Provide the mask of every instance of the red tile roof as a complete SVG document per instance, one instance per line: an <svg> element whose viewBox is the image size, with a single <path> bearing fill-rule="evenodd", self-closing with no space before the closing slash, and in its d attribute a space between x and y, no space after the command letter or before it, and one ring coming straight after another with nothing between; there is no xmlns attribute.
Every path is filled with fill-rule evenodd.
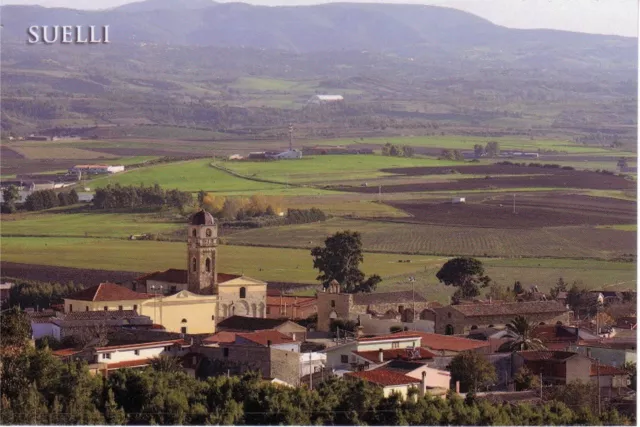
<svg viewBox="0 0 640 427"><path fill-rule="evenodd" d="M383 361L387 361L396 359L407 360L413 360L432 359L436 355L427 350L419 347L417 350L419 351L419 356L415 358L411 358L408 354L406 349L388 349L382 351L383 355ZM375 363L379 363L379 351L372 350L374 351L364 351L352 352L355 354L363 358Z"/></svg>
<svg viewBox="0 0 640 427"><path fill-rule="evenodd" d="M521 351L516 353L528 361L537 361L546 360L563 361L577 355L578 353L562 351L531 350L533 351Z"/></svg>
<svg viewBox="0 0 640 427"><path fill-rule="evenodd" d="M203 338L203 343L207 344L226 343L231 343L235 342L236 337L237 333L233 332L224 331L220 331L204 339Z"/></svg>
<svg viewBox="0 0 640 427"><path fill-rule="evenodd" d="M107 369L110 370L129 368L142 367L150 365L153 359L149 358L145 359L119 362L107 364Z"/></svg>
<svg viewBox="0 0 640 427"><path fill-rule="evenodd" d="M625 371L620 369L613 366L599 364L599 374L602 376L625 375L629 374ZM590 372L590 376L598 376L598 363L594 362L591 366Z"/></svg>
<svg viewBox="0 0 640 427"><path fill-rule="evenodd" d="M111 351L124 350L146 348L151 348L163 346L168 346L178 344L183 347L191 346L189 345L191 344L182 339L177 339L175 340L171 340L139 343L122 345L99 347L94 348L97 351Z"/></svg>
<svg viewBox="0 0 640 427"><path fill-rule="evenodd" d="M248 333L238 333L235 337L240 338L265 346L269 345L267 344L270 340L272 345L283 344L290 344L296 342L291 338L284 334L276 330L263 330L258 332Z"/></svg>
<svg viewBox="0 0 640 427"><path fill-rule="evenodd" d="M466 317L485 316L495 316L518 315L545 313L563 313L568 311L564 305L556 301L533 301L529 302L512 302L508 303L500 302L464 304L454 305L445 308L455 310L461 313Z"/></svg>
<svg viewBox="0 0 640 427"><path fill-rule="evenodd" d="M384 340L402 339L415 338L420 338L420 334L413 332L404 332L404 335L401 335L401 333L395 334L380 335L371 337L365 337L357 339L360 342L372 342Z"/></svg>
<svg viewBox="0 0 640 427"><path fill-rule="evenodd" d="M317 303L317 297L308 297L280 296L275 296L267 295L267 306L276 306L278 307L286 305L288 307L294 305L297 307L313 305Z"/></svg>
<svg viewBox="0 0 640 427"><path fill-rule="evenodd" d="M436 351L450 351L461 352L480 348L490 346L490 342L477 340L460 337L421 332L400 332L396 334L396 336L401 336L405 334L413 335L418 334L421 339L421 346Z"/></svg>
<svg viewBox="0 0 640 427"><path fill-rule="evenodd" d="M66 297L66 299L88 301L110 301L133 300L143 300L153 298L153 295L144 293L135 292L123 286L111 283L101 283L101 284L82 290Z"/></svg>
<svg viewBox="0 0 640 427"><path fill-rule="evenodd" d="M420 380L399 373L381 368L379 369L371 370L367 371L351 372L346 373L345 376L361 379L384 387L391 386L404 385L419 384Z"/></svg>
<svg viewBox="0 0 640 427"><path fill-rule="evenodd" d="M136 279L137 281L144 282L151 280L171 283L184 284L188 283L188 274L187 270L177 269L169 269L164 271L158 271L146 274ZM222 283L241 277L241 275L218 273L217 276L218 283Z"/></svg>
<svg viewBox="0 0 640 427"><path fill-rule="evenodd" d="M219 284L222 283L235 279L242 277L242 275L232 274L221 273L217 273L217 279Z"/></svg>
<svg viewBox="0 0 640 427"><path fill-rule="evenodd" d="M52 354L55 356L62 357L71 356L79 353L83 351L82 349L66 348L68 349L61 349L53 351Z"/></svg>

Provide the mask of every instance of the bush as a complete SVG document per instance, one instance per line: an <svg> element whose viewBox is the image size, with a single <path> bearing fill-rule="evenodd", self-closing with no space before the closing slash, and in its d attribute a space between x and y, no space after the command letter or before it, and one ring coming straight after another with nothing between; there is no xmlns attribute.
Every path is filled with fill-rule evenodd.
<svg viewBox="0 0 640 427"><path fill-rule="evenodd" d="M27 210L32 211L36 211L48 209L59 206L60 205L60 201L57 195L54 190L40 190L34 192L27 196L26 200L24 205Z"/></svg>

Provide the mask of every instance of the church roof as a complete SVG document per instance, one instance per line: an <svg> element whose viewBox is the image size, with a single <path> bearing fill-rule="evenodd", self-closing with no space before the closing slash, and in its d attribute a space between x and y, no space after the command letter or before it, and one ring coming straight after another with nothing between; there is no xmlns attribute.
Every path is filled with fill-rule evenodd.
<svg viewBox="0 0 640 427"><path fill-rule="evenodd" d="M366 305L390 303L409 303L413 301L414 295L413 291L395 291L397 292L375 293L357 293L353 295L353 302L357 305ZM416 292L415 295L415 302L429 302L423 296Z"/></svg>
<svg viewBox="0 0 640 427"><path fill-rule="evenodd" d="M562 313L567 311L566 307L557 301L531 301L533 302L485 303L480 303L453 305L443 308L455 310L467 317L482 316L512 316L533 314L546 313Z"/></svg>
<svg viewBox="0 0 640 427"><path fill-rule="evenodd" d="M168 269L168 270L149 273L136 279L137 281L141 282L149 280L180 284L186 284L188 281L188 274L187 270L175 269ZM240 275L221 273L217 273L217 277L218 283L222 283L241 277Z"/></svg>
<svg viewBox="0 0 640 427"><path fill-rule="evenodd" d="M123 286L111 283L101 283L101 284L91 287L85 289L68 296L64 299L88 301L109 301L132 300L141 300L153 298L153 295L144 293L135 292Z"/></svg>
<svg viewBox="0 0 640 427"><path fill-rule="evenodd" d="M218 323L217 327L221 330L242 331L255 331L271 329L275 329L286 323L293 323L286 319L257 318L234 315L225 319ZM302 325L300 329L305 329Z"/></svg>
<svg viewBox="0 0 640 427"><path fill-rule="evenodd" d="M194 214L191 219L191 225L215 225L215 221L212 215L204 210L200 210L200 211Z"/></svg>

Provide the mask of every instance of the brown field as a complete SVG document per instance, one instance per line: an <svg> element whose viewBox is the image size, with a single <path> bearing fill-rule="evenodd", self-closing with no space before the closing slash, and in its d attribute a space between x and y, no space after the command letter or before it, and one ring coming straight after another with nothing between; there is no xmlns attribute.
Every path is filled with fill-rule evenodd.
<svg viewBox="0 0 640 427"><path fill-rule="evenodd" d="M88 147L83 149L87 151L94 151L104 153L106 153L120 157L149 156L157 156L161 157L166 156L170 156L174 157L179 156L190 156L195 155L193 151L180 150L178 146L175 150L158 148L133 148L121 147L107 148L109 147L91 148Z"/></svg>
<svg viewBox="0 0 640 427"><path fill-rule="evenodd" d="M27 158L35 160L44 159L50 159L54 158L61 159L78 159L82 160L97 159L102 159L117 158L117 156L102 152L91 151L77 148L54 146L45 147L25 146L13 147L12 149Z"/></svg>
<svg viewBox="0 0 640 427"><path fill-rule="evenodd" d="M485 175L485 178L469 178L444 182L427 182L419 184L408 184L386 185L381 189L385 193L393 193L431 191L492 190L510 188L553 188L611 190L624 190L636 188L636 183L623 177L587 171L582 171L547 168L492 165L436 167L399 168L382 170L383 172L394 173L405 176L441 175L453 169L457 171L462 175ZM378 187L362 187L337 187L336 190L361 193L378 193Z"/></svg>
<svg viewBox="0 0 640 427"><path fill-rule="evenodd" d="M409 221L418 223L457 226L489 227L505 229L568 226L594 226L620 224L632 224L636 222L637 202L618 199L586 196L572 194L556 195L534 193L516 194L516 214L513 213L513 196L509 194L496 195L477 201L469 201L463 204L453 204L449 201L434 202L416 201L387 202L391 206L403 210L412 216Z"/></svg>
<svg viewBox="0 0 640 427"><path fill-rule="evenodd" d="M21 154L10 148L3 145L4 146L0 146L0 158L5 159L21 159L25 157Z"/></svg>

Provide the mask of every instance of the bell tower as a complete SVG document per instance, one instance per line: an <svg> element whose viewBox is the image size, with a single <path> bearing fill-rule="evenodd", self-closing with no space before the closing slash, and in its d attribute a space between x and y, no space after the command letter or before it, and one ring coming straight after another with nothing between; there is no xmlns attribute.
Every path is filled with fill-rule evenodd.
<svg viewBox="0 0 640 427"><path fill-rule="evenodd" d="M188 228L188 263L187 267L188 275L188 289L190 292L203 294L217 294L217 270L216 266L217 258L218 230L217 223L211 214L202 210L192 216L190 224Z"/></svg>

